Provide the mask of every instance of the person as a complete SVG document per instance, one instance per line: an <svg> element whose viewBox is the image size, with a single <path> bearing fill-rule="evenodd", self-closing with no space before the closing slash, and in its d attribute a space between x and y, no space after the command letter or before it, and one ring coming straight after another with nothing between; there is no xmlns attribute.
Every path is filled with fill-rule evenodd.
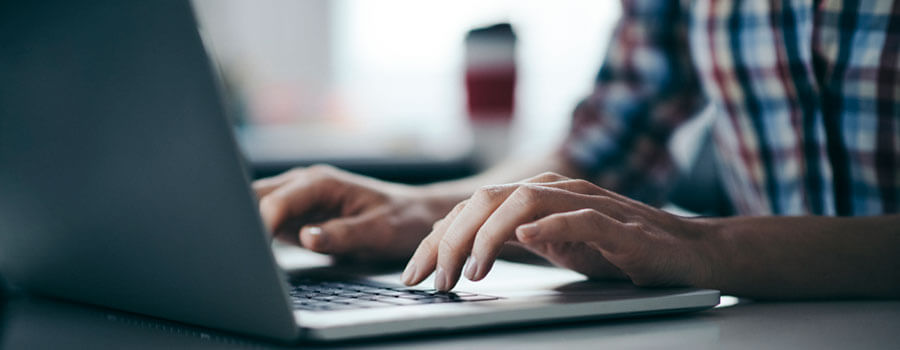
<svg viewBox="0 0 900 350"><path fill-rule="evenodd" d="M321 165L297 169L253 183L265 223L278 235L295 238L303 247L323 253L362 258L410 259L402 277L405 284L415 285L434 272L436 289L450 291L462 276L474 281L485 278L504 246L521 246L558 265L594 278L627 279L640 286L691 286L713 288L732 295L772 299L870 297L900 297L900 2L871 0L729 1L627 0L592 93L575 108L570 135L558 151L534 159L510 161L471 178L420 186L388 183ZM665 196L673 166L666 145L674 129L705 107L715 112L713 132L721 177L738 216L718 218L680 217L655 208Z"/></svg>

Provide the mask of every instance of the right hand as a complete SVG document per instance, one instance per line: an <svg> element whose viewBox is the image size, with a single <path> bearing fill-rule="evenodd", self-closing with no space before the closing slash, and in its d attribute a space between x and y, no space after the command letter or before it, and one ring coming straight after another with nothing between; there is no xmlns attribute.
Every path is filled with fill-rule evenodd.
<svg viewBox="0 0 900 350"><path fill-rule="evenodd" d="M428 196L416 187L386 182L347 172L329 166L317 165L305 168L297 168L276 176L255 181L253 187L259 200L260 211L266 227L279 239L295 243L316 252L358 259L396 261L409 258L420 241L431 229L432 223L450 210L456 200L443 200Z"/></svg>

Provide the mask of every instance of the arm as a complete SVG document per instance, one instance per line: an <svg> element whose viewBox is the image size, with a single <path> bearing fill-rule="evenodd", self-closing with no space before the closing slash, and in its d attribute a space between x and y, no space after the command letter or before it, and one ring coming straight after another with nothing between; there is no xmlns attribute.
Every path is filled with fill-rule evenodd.
<svg viewBox="0 0 900 350"><path fill-rule="evenodd" d="M710 240L710 266L714 267L713 274L695 283L699 286L719 289L726 293L768 299L848 297L900 297L900 215L850 218L816 217L743 217L719 219L696 219L708 227Z"/></svg>
<svg viewBox="0 0 900 350"><path fill-rule="evenodd" d="M471 256L462 274L476 282L488 274L500 248L510 242L522 245L561 266L572 269L591 278L626 278L641 286L689 286L719 289L728 294L765 299L809 299L865 297L900 298L900 215L851 218L812 217L747 217L716 219L678 217L582 180L569 179L555 174L544 174L530 181L502 185L480 190L463 205L457 206L420 245L404 277L406 284L417 284L437 267L436 289L450 290L457 281L460 270L447 270L442 266L459 266Z"/></svg>

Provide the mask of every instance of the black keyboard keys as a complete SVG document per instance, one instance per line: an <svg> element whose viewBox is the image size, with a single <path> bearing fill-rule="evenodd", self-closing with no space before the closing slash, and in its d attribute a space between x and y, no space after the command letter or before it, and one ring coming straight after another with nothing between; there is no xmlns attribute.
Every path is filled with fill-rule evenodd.
<svg viewBox="0 0 900 350"><path fill-rule="evenodd" d="M384 287L355 283L308 280L296 281L290 292L293 305L296 309L315 311L324 311L425 304L460 302L486 301L500 299L497 297L464 292L456 293L445 293L434 290L420 290L405 288Z"/></svg>

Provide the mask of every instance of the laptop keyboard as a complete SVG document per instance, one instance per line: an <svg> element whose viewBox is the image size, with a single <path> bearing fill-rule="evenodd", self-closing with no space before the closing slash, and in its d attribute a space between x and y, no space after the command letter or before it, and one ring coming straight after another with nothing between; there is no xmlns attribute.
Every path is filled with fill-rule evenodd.
<svg viewBox="0 0 900 350"><path fill-rule="evenodd" d="M462 292L439 292L435 290L419 290L402 287L385 287L358 283L309 280L292 281L292 287L289 293L294 309L320 311L341 310L441 303L452 303L486 301L499 299L498 297Z"/></svg>

